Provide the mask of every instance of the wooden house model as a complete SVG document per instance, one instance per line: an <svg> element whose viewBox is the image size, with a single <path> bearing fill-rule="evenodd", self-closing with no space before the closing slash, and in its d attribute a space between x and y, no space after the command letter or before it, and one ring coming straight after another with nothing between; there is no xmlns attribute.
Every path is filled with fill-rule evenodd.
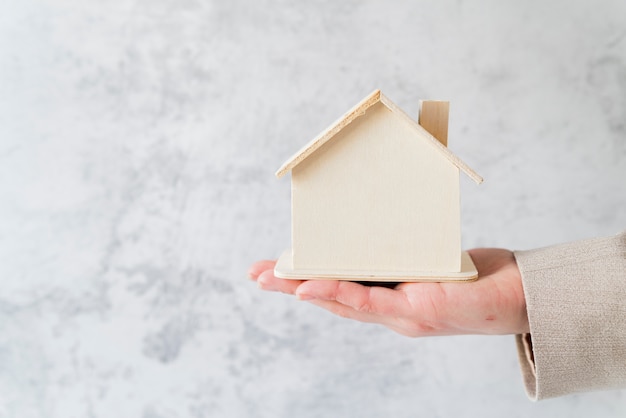
<svg viewBox="0 0 626 418"><path fill-rule="evenodd" d="M279 178L291 171L292 181L292 247L283 253L275 267L277 277L300 279L304 278L383 281L459 281L476 279L477 272L469 255L461 251L460 198L460 171L464 173L477 183L482 183L482 178L447 148L448 102L422 102L419 123L411 118L378 90L368 96L283 164L276 174Z"/></svg>

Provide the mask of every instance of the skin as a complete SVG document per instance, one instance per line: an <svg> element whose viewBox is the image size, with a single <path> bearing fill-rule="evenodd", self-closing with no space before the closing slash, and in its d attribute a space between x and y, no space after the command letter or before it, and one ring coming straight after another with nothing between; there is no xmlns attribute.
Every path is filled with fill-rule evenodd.
<svg viewBox="0 0 626 418"><path fill-rule="evenodd" d="M289 280L276 278L273 272L275 261L267 260L255 262L248 271L250 277L262 290L283 292L318 306L342 317L364 322L380 324L405 336L414 337L471 334L486 334L495 335L528 333L529 329L525 299L519 270L512 252L504 249L475 249L469 251L479 273L479 279L469 283L402 283L393 288L366 286L354 282L325 280Z"/></svg>

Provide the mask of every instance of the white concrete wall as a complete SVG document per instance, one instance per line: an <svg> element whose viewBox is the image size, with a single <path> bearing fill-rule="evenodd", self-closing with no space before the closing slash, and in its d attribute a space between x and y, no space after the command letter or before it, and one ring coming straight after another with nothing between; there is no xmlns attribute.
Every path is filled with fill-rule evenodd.
<svg viewBox="0 0 626 418"><path fill-rule="evenodd" d="M262 293L244 277L248 265L257 258L276 257L290 240L289 180L276 180L272 173L286 158L374 88L380 88L404 109L417 109L419 99L435 98L451 100L449 147L487 179L481 187L462 179L464 247L501 246L520 249L611 233L626 229L626 5L623 1L363 1L186 1L4 0L0 20L0 417L382 417L444 416L519 417L589 416L624 417L626 396L622 391L582 394L531 405L524 396L512 337L460 337L411 340L372 325L348 322L281 294Z"/></svg>

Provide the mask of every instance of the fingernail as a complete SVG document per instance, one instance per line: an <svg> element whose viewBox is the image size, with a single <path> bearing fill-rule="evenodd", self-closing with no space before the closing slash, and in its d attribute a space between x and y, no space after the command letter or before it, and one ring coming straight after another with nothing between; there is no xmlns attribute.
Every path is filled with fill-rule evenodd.
<svg viewBox="0 0 626 418"><path fill-rule="evenodd" d="M306 301L315 299L315 297L311 295L305 294L297 294L297 298L302 301Z"/></svg>

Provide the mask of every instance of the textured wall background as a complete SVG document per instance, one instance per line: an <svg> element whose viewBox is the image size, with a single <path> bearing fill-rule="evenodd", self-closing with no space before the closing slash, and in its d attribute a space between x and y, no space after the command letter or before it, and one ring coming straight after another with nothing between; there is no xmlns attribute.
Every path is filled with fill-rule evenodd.
<svg viewBox="0 0 626 418"><path fill-rule="evenodd" d="M413 115L421 98L451 99L450 147L487 179L481 187L463 179L464 247L495 246L523 249L592 236L614 234L626 227L626 4L621 1L335 1L65 0L2 0L0 27L0 417L245 417L582 416L623 417L626 410L625 392L582 394L533 404L525 399L512 337L460 337L411 340L379 327L346 321L286 296L260 292L244 275L254 259L274 257L289 245L289 180L275 180L272 174L284 159L376 87Z"/></svg>

